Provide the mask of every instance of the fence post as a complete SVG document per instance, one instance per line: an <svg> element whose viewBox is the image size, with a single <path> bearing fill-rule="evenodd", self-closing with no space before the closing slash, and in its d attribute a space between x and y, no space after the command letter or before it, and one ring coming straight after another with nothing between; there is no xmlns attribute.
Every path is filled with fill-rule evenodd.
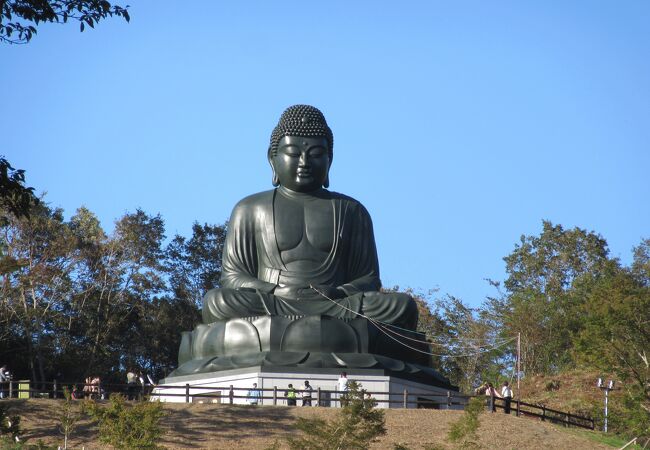
<svg viewBox="0 0 650 450"><path fill-rule="evenodd" d="M568 429L570 420L569 417L569 413L566 413L565 416L565 427L567 427Z"/></svg>
<svg viewBox="0 0 650 450"><path fill-rule="evenodd" d="M188 403L189 403L190 391L190 385L188 382L185 386L185 402Z"/></svg>
<svg viewBox="0 0 650 450"><path fill-rule="evenodd" d="M277 386L274 386L273 389L273 405L277 405Z"/></svg>
<svg viewBox="0 0 650 450"><path fill-rule="evenodd" d="M495 413L495 402L494 404L495 398L493 392L488 399L489 407L489 412L493 413L494 411Z"/></svg>
<svg viewBox="0 0 650 450"><path fill-rule="evenodd" d="M447 391L447 405L449 410L451 406L452 405L452 401L451 392L449 391Z"/></svg>
<svg viewBox="0 0 650 450"><path fill-rule="evenodd" d="M229 396L229 403L232 405L234 401L234 394L233 385L230 385Z"/></svg>
<svg viewBox="0 0 650 450"><path fill-rule="evenodd" d="M53 398L56 399L57 397L57 381L55 378L53 381Z"/></svg>
<svg viewBox="0 0 650 450"><path fill-rule="evenodd" d="M516 416L519 417L520 415L520 401L521 400L517 399L517 403Z"/></svg>
<svg viewBox="0 0 650 450"><path fill-rule="evenodd" d="M403 396L403 408L405 408L406 410L408 403L408 390L406 389L404 389Z"/></svg>
<svg viewBox="0 0 650 450"><path fill-rule="evenodd" d="M321 389L319 386L317 389L317 405L315 406L321 406Z"/></svg>
<svg viewBox="0 0 650 450"><path fill-rule="evenodd" d="M9 392L8 394L9 398L12 398L13 388L13 380L10 379L9 382Z"/></svg>
<svg viewBox="0 0 650 450"><path fill-rule="evenodd" d="M545 421L545 414L546 410L545 405L542 405L542 416L541 420L544 421Z"/></svg>

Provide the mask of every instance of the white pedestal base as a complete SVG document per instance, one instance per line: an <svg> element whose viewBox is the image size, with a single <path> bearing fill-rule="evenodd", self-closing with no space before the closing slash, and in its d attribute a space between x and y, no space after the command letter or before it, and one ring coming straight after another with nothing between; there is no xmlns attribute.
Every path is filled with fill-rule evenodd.
<svg viewBox="0 0 650 450"><path fill-rule="evenodd" d="M168 402L180 402L238 404L248 404L246 396L253 383L257 383L257 388L263 391L262 405L286 405L287 401L284 394L290 383L298 392L297 404L301 405L301 390L304 386L304 381L308 380L313 388L312 405L317 406L318 389L320 389L321 406L339 407L337 384L340 372L332 369L304 369L294 372L269 371L268 368L253 367L251 368L167 378L153 390L152 399ZM404 408L404 390L408 395L407 408L428 407L438 409L462 409L462 405L448 406L448 389L386 375L383 370L372 370L356 369L347 371L349 380L359 382L363 388L377 400L379 408Z"/></svg>

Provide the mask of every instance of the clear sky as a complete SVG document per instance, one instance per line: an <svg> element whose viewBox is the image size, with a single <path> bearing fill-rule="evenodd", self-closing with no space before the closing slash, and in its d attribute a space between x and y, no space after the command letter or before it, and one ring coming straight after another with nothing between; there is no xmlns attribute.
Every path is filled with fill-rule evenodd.
<svg viewBox="0 0 650 450"><path fill-rule="evenodd" d="M168 234L190 235L192 222L223 223L236 202L248 194L271 188L271 174L266 157L269 136L283 109L304 102L321 108L333 129L335 143L330 189L355 197L367 207L373 217L384 285L441 290L477 306L491 290L484 278L504 279L503 257L510 253L522 234L540 234L542 220L597 231L608 241L612 255L629 264L633 247L650 234L650 2L646 1L348 1L198 1L176 2L132 0L130 25L118 18L101 21L94 30L79 33L77 24L42 26L29 45L0 46L0 150L15 167L26 169L28 182L69 216L82 204L94 211L109 231L115 218L138 207L165 218Z"/></svg>

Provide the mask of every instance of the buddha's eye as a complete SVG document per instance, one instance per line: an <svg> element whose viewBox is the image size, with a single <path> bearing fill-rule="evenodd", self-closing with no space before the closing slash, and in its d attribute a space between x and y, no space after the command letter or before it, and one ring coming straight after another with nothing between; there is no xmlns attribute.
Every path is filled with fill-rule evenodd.
<svg viewBox="0 0 650 450"><path fill-rule="evenodd" d="M309 154L310 157L320 157L324 155L325 151L325 149L321 147L318 147L310 149Z"/></svg>
<svg viewBox="0 0 650 450"><path fill-rule="evenodd" d="M287 146L282 148L282 153L290 157L299 157L301 152L300 151L300 150L293 146Z"/></svg>

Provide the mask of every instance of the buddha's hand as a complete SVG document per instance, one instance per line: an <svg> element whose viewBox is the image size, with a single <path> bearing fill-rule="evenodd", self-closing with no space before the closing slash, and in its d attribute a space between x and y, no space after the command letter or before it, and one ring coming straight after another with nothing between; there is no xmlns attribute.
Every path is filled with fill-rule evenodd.
<svg viewBox="0 0 650 450"><path fill-rule="evenodd" d="M346 297L346 293L342 289L331 286L325 285L314 285L312 291L322 298L325 299L333 299L331 300L340 299Z"/></svg>

